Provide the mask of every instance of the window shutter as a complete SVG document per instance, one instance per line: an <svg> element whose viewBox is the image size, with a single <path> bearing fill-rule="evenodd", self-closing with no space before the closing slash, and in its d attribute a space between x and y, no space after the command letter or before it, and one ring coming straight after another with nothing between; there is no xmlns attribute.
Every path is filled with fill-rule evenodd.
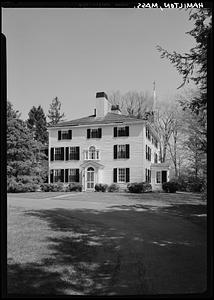
<svg viewBox="0 0 214 300"><path fill-rule="evenodd" d="M80 150L79 152L80 148L81 147L76 147L76 160L80 160Z"/></svg>
<svg viewBox="0 0 214 300"><path fill-rule="evenodd" d="M53 170L50 170L50 183L53 183Z"/></svg>
<svg viewBox="0 0 214 300"><path fill-rule="evenodd" d="M113 182L116 183L117 181L117 168L114 168L113 171Z"/></svg>
<svg viewBox="0 0 214 300"><path fill-rule="evenodd" d="M69 147L66 147L66 160L69 160Z"/></svg>
<svg viewBox="0 0 214 300"><path fill-rule="evenodd" d="M125 126L126 136L129 136L129 126Z"/></svg>
<svg viewBox="0 0 214 300"><path fill-rule="evenodd" d="M61 160L64 160L64 147L61 147Z"/></svg>
<svg viewBox="0 0 214 300"><path fill-rule="evenodd" d="M79 169L76 169L76 182L79 182Z"/></svg>
<svg viewBox="0 0 214 300"><path fill-rule="evenodd" d="M87 139L90 139L90 129L87 129Z"/></svg>
<svg viewBox="0 0 214 300"><path fill-rule="evenodd" d="M65 183L69 182L68 181L68 169L65 169Z"/></svg>
<svg viewBox="0 0 214 300"><path fill-rule="evenodd" d="M117 145L114 145L114 149L113 147L114 151L114 159L117 159Z"/></svg>
<svg viewBox="0 0 214 300"><path fill-rule="evenodd" d="M114 137L117 137L117 127L114 127Z"/></svg>
<svg viewBox="0 0 214 300"><path fill-rule="evenodd" d="M126 182L130 182L130 169L128 168L126 168Z"/></svg>
<svg viewBox="0 0 214 300"><path fill-rule="evenodd" d="M58 131L58 140L61 140L61 131Z"/></svg>
<svg viewBox="0 0 214 300"><path fill-rule="evenodd" d="M72 130L68 130L68 138L71 139L72 139Z"/></svg>
<svg viewBox="0 0 214 300"><path fill-rule="evenodd" d="M61 169L61 180L60 181L64 183L64 169Z"/></svg>
<svg viewBox="0 0 214 300"><path fill-rule="evenodd" d="M100 139L102 136L102 128L98 128L98 135Z"/></svg>
<svg viewBox="0 0 214 300"><path fill-rule="evenodd" d="M126 158L130 158L130 153L129 148L130 150L129 145L130 144L126 144Z"/></svg>
<svg viewBox="0 0 214 300"><path fill-rule="evenodd" d="M51 161L54 161L54 148L51 148Z"/></svg>

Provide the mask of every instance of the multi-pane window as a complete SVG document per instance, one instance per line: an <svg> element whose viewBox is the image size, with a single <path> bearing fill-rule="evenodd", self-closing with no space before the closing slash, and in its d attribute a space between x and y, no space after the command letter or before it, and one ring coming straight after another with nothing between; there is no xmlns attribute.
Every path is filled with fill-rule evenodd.
<svg viewBox="0 0 214 300"><path fill-rule="evenodd" d="M162 172L158 171L156 173L156 183L161 183L161 173Z"/></svg>
<svg viewBox="0 0 214 300"><path fill-rule="evenodd" d="M118 151L117 154L117 158L126 158L126 145L118 145L118 149L117 147Z"/></svg>
<svg viewBox="0 0 214 300"><path fill-rule="evenodd" d="M118 171L118 182L126 182L126 168L119 168Z"/></svg>
<svg viewBox="0 0 214 300"><path fill-rule="evenodd" d="M122 126L118 127L114 127L114 137L116 137L129 136L129 126Z"/></svg>
<svg viewBox="0 0 214 300"><path fill-rule="evenodd" d="M88 140L90 138L101 138L102 136L102 130L101 128L97 128L95 129L87 129L87 136Z"/></svg>
<svg viewBox="0 0 214 300"><path fill-rule="evenodd" d="M62 130L58 131L58 140L63 140L72 139L72 130Z"/></svg>
<svg viewBox="0 0 214 300"><path fill-rule="evenodd" d="M151 148L150 147L146 145L146 159L150 161L151 161Z"/></svg>
<svg viewBox="0 0 214 300"><path fill-rule="evenodd" d="M77 170L79 169L69 169L68 172L68 182L77 182Z"/></svg>
<svg viewBox="0 0 214 300"><path fill-rule="evenodd" d="M129 144L126 144L122 145L114 145L114 159L118 159L127 158L125 159L129 158L130 154L129 151L130 153L130 146Z"/></svg>
<svg viewBox="0 0 214 300"><path fill-rule="evenodd" d="M151 170L150 170L146 168L145 171L145 176L146 182L151 183Z"/></svg>
<svg viewBox="0 0 214 300"><path fill-rule="evenodd" d="M114 183L119 182L119 183L130 182L130 168L114 168L113 171L113 181Z"/></svg>
<svg viewBox="0 0 214 300"><path fill-rule="evenodd" d="M56 148L55 147L54 156L54 160L61 160L62 158L62 148L60 147ZM63 149L64 151L64 148Z"/></svg>
<svg viewBox="0 0 214 300"><path fill-rule="evenodd" d="M69 147L69 160L78 160L79 158L79 147Z"/></svg>
<svg viewBox="0 0 214 300"><path fill-rule="evenodd" d="M146 136L148 139L149 140L153 143L151 144L154 144L157 149L158 147L158 141L156 137L155 137L147 125L146 127Z"/></svg>
<svg viewBox="0 0 214 300"><path fill-rule="evenodd" d="M61 169L54 169L53 172L53 182L56 182L61 181Z"/></svg>
<svg viewBox="0 0 214 300"><path fill-rule="evenodd" d="M154 163L158 163L158 157L157 153L154 153Z"/></svg>

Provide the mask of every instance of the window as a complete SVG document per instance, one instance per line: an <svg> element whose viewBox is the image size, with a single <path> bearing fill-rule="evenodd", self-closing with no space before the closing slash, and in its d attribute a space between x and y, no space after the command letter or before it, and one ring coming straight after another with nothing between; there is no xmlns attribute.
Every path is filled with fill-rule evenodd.
<svg viewBox="0 0 214 300"><path fill-rule="evenodd" d="M151 140L151 134L150 130L146 125L146 137L149 139L147 140Z"/></svg>
<svg viewBox="0 0 214 300"><path fill-rule="evenodd" d="M61 169L55 169L53 172L53 182L55 182L55 183L59 181L61 181Z"/></svg>
<svg viewBox="0 0 214 300"><path fill-rule="evenodd" d="M129 150L130 148L129 144L124 144L126 145L114 145L114 149L113 147L114 153L114 159L121 159L125 158L125 159L129 158L130 154L129 152L131 151Z"/></svg>
<svg viewBox="0 0 214 300"><path fill-rule="evenodd" d="M130 182L130 168L114 168L113 171L113 182L123 183L125 182L127 182L125 183Z"/></svg>
<svg viewBox="0 0 214 300"><path fill-rule="evenodd" d="M158 156L156 152L154 155L154 163L158 163Z"/></svg>
<svg viewBox="0 0 214 300"><path fill-rule="evenodd" d="M114 127L114 137L116 137L129 136L129 126L125 126L121 127L122 126L118 127Z"/></svg>
<svg viewBox="0 0 214 300"><path fill-rule="evenodd" d="M156 173L156 183L161 183L161 173L162 172L158 171Z"/></svg>
<svg viewBox="0 0 214 300"><path fill-rule="evenodd" d="M98 129L87 129L87 136L88 140L90 138L101 138L102 136L102 129L100 128L96 128Z"/></svg>
<svg viewBox="0 0 214 300"><path fill-rule="evenodd" d="M55 148L54 155L54 160L62 160L62 156L63 156L65 155L62 155L62 152L64 154L64 148L58 147L60 148ZM63 158L64 161L64 157Z"/></svg>
<svg viewBox="0 0 214 300"><path fill-rule="evenodd" d="M150 170L146 168L145 171L145 181L149 183L151 183L151 170Z"/></svg>
<svg viewBox="0 0 214 300"><path fill-rule="evenodd" d="M79 160L79 147L69 147L69 160Z"/></svg>
<svg viewBox="0 0 214 300"><path fill-rule="evenodd" d="M93 159L91 160L96 159L96 150L94 146L91 146L89 149L89 159Z"/></svg>
<svg viewBox="0 0 214 300"><path fill-rule="evenodd" d="M61 130L63 131L58 131L58 140L63 140L72 139L72 130Z"/></svg>
<svg viewBox="0 0 214 300"><path fill-rule="evenodd" d="M118 171L118 182L125 182L126 180L125 181L126 177L126 169L124 168L119 168Z"/></svg>
<svg viewBox="0 0 214 300"><path fill-rule="evenodd" d="M118 151L117 154L117 158L126 158L126 145L118 145L118 149L117 147Z"/></svg>
<svg viewBox="0 0 214 300"><path fill-rule="evenodd" d="M146 159L150 161L151 161L151 148L150 147L146 145Z"/></svg>
<svg viewBox="0 0 214 300"><path fill-rule="evenodd" d="M69 169L68 172L68 182L79 182L79 179L77 175L79 173L79 169Z"/></svg>

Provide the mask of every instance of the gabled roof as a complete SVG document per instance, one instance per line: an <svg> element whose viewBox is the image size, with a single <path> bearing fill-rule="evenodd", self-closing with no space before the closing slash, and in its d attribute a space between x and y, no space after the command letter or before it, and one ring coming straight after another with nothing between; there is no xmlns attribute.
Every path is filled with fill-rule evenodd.
<svg viewBox="0 0 214 300"><path fill-rule="evenodd" d="M97 117L94 115L89 116L73 120L69 121L61 122L54 126L50 126L49 128L58 127L66 127L84 125L104 124L119 123L131 123L142 122L143 120L135 117L118 114L109 112L103 117Z"/></svg>

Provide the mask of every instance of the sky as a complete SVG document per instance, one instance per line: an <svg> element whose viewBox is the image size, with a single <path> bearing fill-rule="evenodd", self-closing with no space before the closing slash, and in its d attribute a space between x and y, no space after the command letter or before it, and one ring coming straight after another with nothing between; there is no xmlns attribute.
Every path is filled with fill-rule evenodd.
<svg viewBox="0 0 214 300"><path fill-rule="evenodd" d="M161 58L155 46L159 45L171 52L176 51L180 53L188 52L195 44L195 40L185 33L193 28L193 23L188 20L188 12L184 10L172 9L161 10L156 8L147 9L125 8L50 8L2 8L2 30L7 40L7 98L21 114L22 119L27 119L29 111L33 106L42 106L46 115L53 98L58 97L62 104L61 110L65 113L66 120L74 119L93 114L95 103L96 92L103 91L109 94L118 90L123 94L129 91L146 92L152 93L154 79L156 83L157 102L178 92L177 88L182 82L182 78L177 71L169 61Z"/></svg>

